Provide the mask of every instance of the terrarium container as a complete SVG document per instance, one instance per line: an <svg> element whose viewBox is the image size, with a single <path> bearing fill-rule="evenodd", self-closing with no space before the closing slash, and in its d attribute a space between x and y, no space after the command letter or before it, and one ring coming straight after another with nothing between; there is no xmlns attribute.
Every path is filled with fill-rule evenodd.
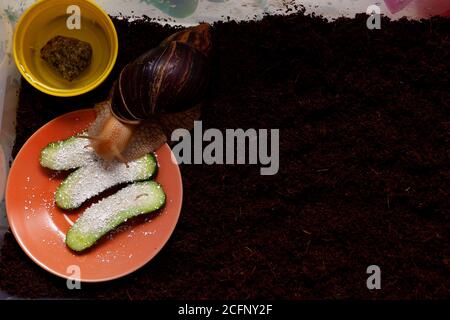
<svg viewBox="0 0 450 320"><path fill-rule="evenodd" d="M125 19L139 19L145 16L164 24L189 26L202 22L213 22L223 20L239 20L260 19L266 14L287 14L304 9L306 14L313 13L330 19L334 19L342 16L351 17L358 13L366 13L371 5L378 5L381 14L396 19L406 16L411 19L417 19L429 17L435 15L449 15L449 2L441 0L351 0L329 1L307 0L165 0L94 0L111 16L121 16ZM3 199L4 187L11 159L11 152L15 139L15 125L16 111L20 86L20 74L14 62L12 51L12 42L15 25L25 10L35 2L34 0L2 0L0 4L0 200ZM0 217L0 245L3 238L3 234L7 228L4 205L2 201Z"/></svg>

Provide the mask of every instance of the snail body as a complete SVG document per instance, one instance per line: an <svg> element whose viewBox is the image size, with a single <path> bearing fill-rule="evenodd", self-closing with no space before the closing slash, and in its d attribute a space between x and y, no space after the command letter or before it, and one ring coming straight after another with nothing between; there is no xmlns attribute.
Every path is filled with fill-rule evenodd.
<svg viewBox="0 0 450 320"><path fill-rule="evenodd" d="M115 159L124 162L131 160L122 154L129 145L136 131L147 128L146 123L150 121L162 124L164 115L184 112L199 104L203 98L208 84L209 68L208 56L211 49L211 40L210 27L207 23L199 25L174 34L163 41L161 45L145 53L124 67L113 87L109 99L101 105L106 105L109 111L97 124L97 128L87 136L91 141L91 145L99 156L108 161ZM134 157L140 157L137 153Z"/></svg>
<svg viewBox="0 0 450 320"><path fill-rule="evenodd" d="M128 145L135 131L136 126L119 121L114 117L107 117L103 122L101 131L95 136L87 136L91 141L91 145L98 155L108 163L116 159L122 162L128 162L128 160L124 157L122 153Z"/></svg>

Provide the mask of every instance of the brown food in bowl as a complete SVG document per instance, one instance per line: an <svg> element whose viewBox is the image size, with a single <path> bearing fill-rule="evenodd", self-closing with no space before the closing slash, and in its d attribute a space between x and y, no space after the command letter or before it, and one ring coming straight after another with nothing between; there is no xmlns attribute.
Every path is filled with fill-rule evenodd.
<svg viewBox="0 0 450 320"><path fill-rule="evenodd" d="M61 74L63 78L69 81L73 81L76 78L90 65L92 56L92 46L87 42L73 38L61 36L56 36L47 42L47 43L41 50L41 58L54 68Z"/></svg>

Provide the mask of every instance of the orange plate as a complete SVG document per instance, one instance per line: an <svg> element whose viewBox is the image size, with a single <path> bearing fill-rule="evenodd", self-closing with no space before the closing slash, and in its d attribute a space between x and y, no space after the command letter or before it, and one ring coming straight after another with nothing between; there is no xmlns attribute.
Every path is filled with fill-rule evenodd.
<svg viewBox="0 0 450 320"><path fill-rule="evenodd" d="M182 205L182 181L178 166L172 157L172 152L167 144L161 147L156 153L159 164L159 171L156 179L163 187L167 197L167 202L164 209L150 220L124 226L106 237L85 253L77 254L68 249L64 243L65 235L70 227L89 203L79 210L67 213L54 206L54 192L66 174L61 174L41 168L39 161L40 151L50 142L65 139L84 130L96 118L93 108L69 113L53 120L38 130L25 144L17 156L11 168L6 189L6 205L8 220L12 231L19 244L28 256L43 268L56 275L65 278L72 276L78 265L82 282L97 282L115 279L131 273L141 267L155 256L168 240L176 225Z"/></svg>

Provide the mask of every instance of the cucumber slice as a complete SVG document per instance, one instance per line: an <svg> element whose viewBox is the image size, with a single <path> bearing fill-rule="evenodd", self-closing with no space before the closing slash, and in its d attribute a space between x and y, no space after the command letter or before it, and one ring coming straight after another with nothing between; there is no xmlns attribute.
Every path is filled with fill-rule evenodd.
<svg viewBox="0 0 450 320"><path fill-rule="evenodd" d="M132 184L122 189L116 193L90 206L75 223L68 232L66 238L66 243L69 248L75 251L82 251L92 246L103 236L131 218L135 217L139 215L151 213L163 207L165 203L166 197L162 187L157 182L151 181L145 181Z"/></svg>
<svg viewBox="0 0 450 320"><path fill-rule="evenodd" d="M102 161L94 161L89 164L78 169L70 174L61 184L58 188L55 194L56 205L63 209L71 210L79 207L87 200L116 185L137 181L147 180L154 176L157 171L157 162L153 155L149 154L137 160L128 163L128 165L114 161L110 166L106 167Z"/></svg>
<svg viewBox="0 0 450 320"><path fill-rule="evenodd" d="M66 170L75 169L95 160L98 159L94 150L90 147L90 143L89 139L77 138L73 136L65 140L51 143L41 151L40 160L41 166L54 170Z"/></svg>

